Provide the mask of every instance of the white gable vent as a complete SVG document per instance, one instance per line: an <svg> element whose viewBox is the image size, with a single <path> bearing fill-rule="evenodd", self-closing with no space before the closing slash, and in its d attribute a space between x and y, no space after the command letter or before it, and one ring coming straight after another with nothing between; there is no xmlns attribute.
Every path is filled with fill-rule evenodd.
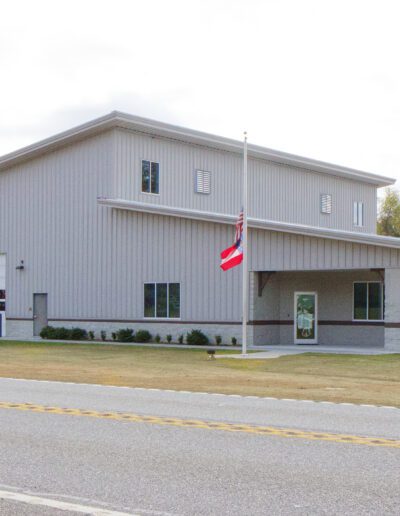
<svg viewBox="0 0 400 516"><path fill-rule="evenodd" d="M195 181L195 192L197 193L206 194L210 194L211 188L211 173L208 171L196 170Z"/></svg>
<svg viewBox="0 0 400 516"><path fill-rule="evenodd" d="M332 195L330 194L321 194L320 199L320 207L321 213L331 214L332 210Z"/></svg>

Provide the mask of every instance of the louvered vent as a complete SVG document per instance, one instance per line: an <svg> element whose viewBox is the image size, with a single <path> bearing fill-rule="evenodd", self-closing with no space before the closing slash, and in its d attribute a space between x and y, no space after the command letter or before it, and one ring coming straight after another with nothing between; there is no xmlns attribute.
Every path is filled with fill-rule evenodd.
<svg viewBox="0 0 400 516"><path fill-rule="evenodd" d="M321 194L320 200L321 204L320 208L322 213L330 214L332 211L332 196L329 194Z"/></svg>
<svg viewBox="0 0 400 516"><path fill-rule="evenodd" d="M196 172L195 181L195 192L197 193L206 194L210 194L211 188L211 173L208 171L197 170Z"/></svg>

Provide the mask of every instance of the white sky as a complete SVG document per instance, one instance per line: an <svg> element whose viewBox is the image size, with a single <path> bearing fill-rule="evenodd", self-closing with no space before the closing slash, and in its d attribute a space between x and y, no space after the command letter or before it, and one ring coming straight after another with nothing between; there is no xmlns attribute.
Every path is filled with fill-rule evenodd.
<svg viewBox="0 0 400 516"><path fill-rule="evenodd" d="M400 179L400 29L400 2L393 0L132 0L51 0L0 0L0 155L116 109L241 140L243 130L248 130L250 142L285 151L381 174Z"/></svg>

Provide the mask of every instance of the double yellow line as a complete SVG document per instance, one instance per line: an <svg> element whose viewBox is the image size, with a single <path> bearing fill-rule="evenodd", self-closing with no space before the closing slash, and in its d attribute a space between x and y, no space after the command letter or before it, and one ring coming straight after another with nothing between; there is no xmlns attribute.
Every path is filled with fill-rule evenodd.
<svg viewBox="0 0 400 516"><path fill-rule="evenodd" d="M306 431L288 428L282 428L235 423L218 422L195 419L186 419L167 417L140 415L140 414L117 412L108 412L70 408L56 407L25 403L0 402L0 409L4 409L53 414L112 420L138 423L142 423L185 428L191 428L232 432L246 433L256 435L271 436L342 443L363 445L368 446L396 448L400 449L400 440L331 433L324 432Z"/></svg>

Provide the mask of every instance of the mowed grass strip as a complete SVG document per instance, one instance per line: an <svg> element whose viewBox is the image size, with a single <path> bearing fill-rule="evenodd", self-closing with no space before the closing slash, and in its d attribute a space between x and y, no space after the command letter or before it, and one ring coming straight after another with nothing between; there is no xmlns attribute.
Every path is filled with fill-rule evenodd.
<svg viewBox="0 0 400 516"><path fill-rule="evenodd" d="M64 381L110 385L195 391L288 398L400 406L400 354L375 356L307 353L266 360L239 360L235 359L207 360L206 350L199 350L86 344L42 343L30 343L2 341L0 345L0 376L6 377Z"/></svg>

